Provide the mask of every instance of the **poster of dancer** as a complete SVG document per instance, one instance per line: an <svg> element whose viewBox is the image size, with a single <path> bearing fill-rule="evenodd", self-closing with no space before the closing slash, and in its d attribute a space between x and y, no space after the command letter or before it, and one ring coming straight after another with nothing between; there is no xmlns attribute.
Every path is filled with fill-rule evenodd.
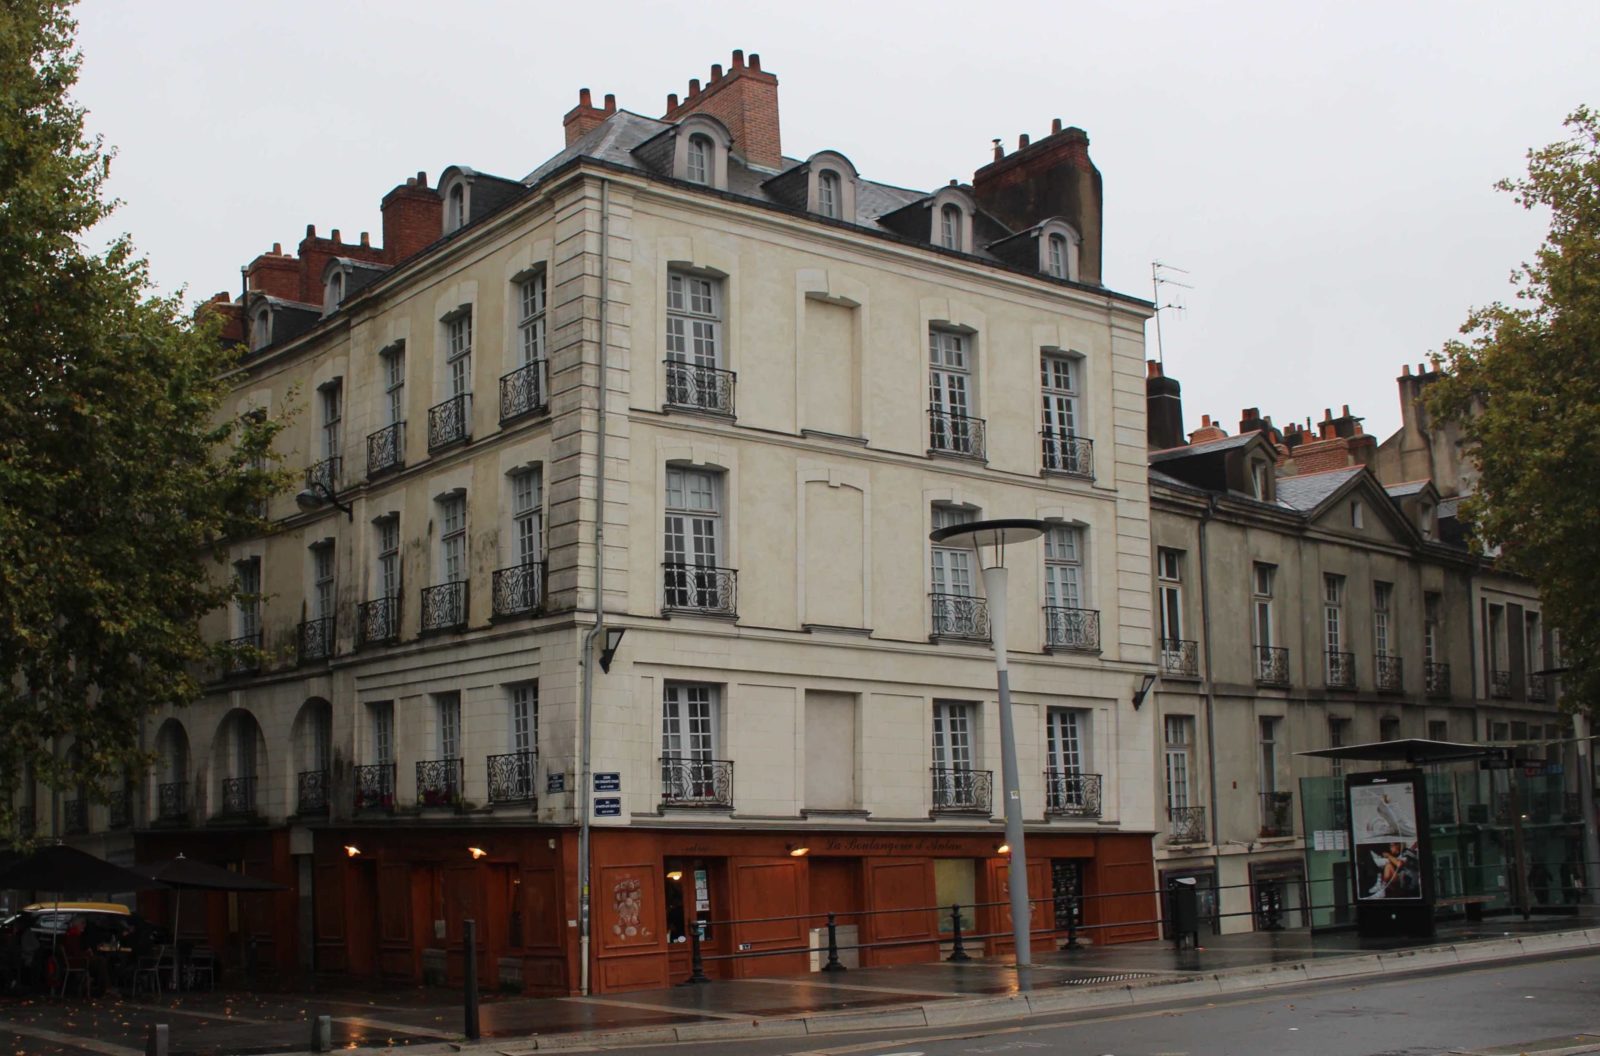
<svg viewBox="0 0 1600 1056"><path fill-rule="evenodd" d="M1362 901L1422 901L1424 897L1422 850L1419 839L1415 785L1404 781L1349 786L1353 855L1356 872L1357 898Z"/></svg>

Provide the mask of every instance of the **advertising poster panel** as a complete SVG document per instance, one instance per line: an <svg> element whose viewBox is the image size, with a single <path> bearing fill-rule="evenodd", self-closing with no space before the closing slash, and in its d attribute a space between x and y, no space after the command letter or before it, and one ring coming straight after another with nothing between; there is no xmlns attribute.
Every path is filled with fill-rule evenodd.
<svg viewBox="0 0 1600 1056"><path fill-rule="evenodd" d="M1353 785L1349 789L1357 901L1423 901L1423 867L1415 787L1410 782Z"/></svg>

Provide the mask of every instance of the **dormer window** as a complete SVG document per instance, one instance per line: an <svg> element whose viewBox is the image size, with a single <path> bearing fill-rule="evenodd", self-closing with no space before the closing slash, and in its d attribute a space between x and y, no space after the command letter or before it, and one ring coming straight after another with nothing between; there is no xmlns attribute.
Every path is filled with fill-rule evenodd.
<svg viewBox="0 0 1600 1056"><path fill-rule="evenodd" d="M1059 217L1042 223L1039 238L1039 261L1038 266L1043 273L1054 278L1072 281L1079 280L1079 257L1081 241L1076 231Z"/></svg>
<svg viewBox="0 0 1600 1056"><path fill-rule="evenodd" d="M713 145L711 140L707 135L697 133L690 136L687 147L685 163L685 179L690 182L702 185L710 185L711 160Z"/></svg>
<svg viewBox="0 0 1600 1056"><path fill-rule="evenodd" d="M1423 502L1419 508L1419 529L1423 539L1434 539L1434 527L1435 507L1430 503Z"/></svg>
<svg viewBox="0 0 1600 1056"><path fill-rule="evenodd" d="M939 232L940 244L943 248L958 250L962 249L961 242L962 215L959 206L947 204L941 208Z"/></svg>
<svg viewBox="0 0 1600 1056"><path fill-rule="evenodd" d="M341 270L336 270L328 275L325 286L324 315L333 312L343 300L345 287L344 274Z"/></svg>
<svg viewBox="0 0 1600 1056"><path fill-rule="evenodd" d="M1067 262L1067 243L1065 237L1059 234L1049 235L1048 246L1048 273L1054 277L1064 279L1068 277Z"/></svg>
<svg viewBox="0 0 1600 1056"><path fill-rule="evenodd" d="M255 315L252 322L250 346L252 350L259 350L269 345L271 340L271 313L269 308L263 306Z"/></svg>
<svg viewBox="0 0 1600 1056"><path fill-rule="evenodd" d="M830 170L823 170L818 177L817 212L826 218L839 219L840 180L838 174Z"/></svg>
<svg viewBox="0 0 1600 1056"><path fill-rule="evenodd" d="M457 230L465 226L467 221L466 194L465 185L458 183L450 189L446 206L445 223L447 233Z"/></svg>
<svg viewBox="0 0 1600 1056"><path fill-rule="evenodd" d="M1250 473L1253 498L1267 502L1270 498L1270 479L1268 466L1265 461L1257 460L1252 460L1250 464Z"/></svg>

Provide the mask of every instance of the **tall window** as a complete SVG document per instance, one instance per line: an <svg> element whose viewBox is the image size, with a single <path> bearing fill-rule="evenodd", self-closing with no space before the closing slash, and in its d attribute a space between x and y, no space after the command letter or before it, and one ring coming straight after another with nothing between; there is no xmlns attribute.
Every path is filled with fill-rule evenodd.
<svg viewBox="0 0 1600 1056"><path fill-rule="evenodd" d="M466 495L457 493L447 496L439 501L440 523L440 570L442 583L460 582L466 580Z"/></svg>
<svg viewBox="0 0 1600 1056"><path fill-rule="evenodd" d="M1270 487L1271 471L1267 463L1261 460L1251 460L1250 465L1250 471L1252 494L1257 500L1268 501L1270 494Z"/></svg>
<svg viewBox="0 0 1600 1056"><path fill-rule="evenodd" d="M519 333L520 366L525 366L546 359L546 276L542 270L521 281L518 285L520 310Z"/></svg>
<svg viewBox="0 0 1600 1056"><path fill-rule="evenodd" d="M1341 717L1330 716L1328 720L1329 740L1329 746L1333 748L1343 747L1346 743L1346 733L1349 720ZM1330 769L1332 776L1338 779L1342 779L1345 772L1345 760L1333 757L1330 761Z"/></svg>
<svg viewBox="0 0 1600 1056"><path fill-rule="evenodd" d="M709 137L703 134L692 134L689 139L686 152L685 179L690 182L702 185L710 185L713 153L713 145Z"/></svg>
<svg viewBox="0 0 1600 1056"><path fill-rule="evenodd" d="M1325 648L1330 653L1343 652L1343 613L1344 577L1339 575L1324 574L1324 608Z"/></svg>
<svg viewBox="0 0 1600 1056"><path fill-rule="evenodd" d="M667 607L719 610L725 607L716 571L722 559L721 474L713 471L676 467L668 467L666 483L663 559L665 565L664 600Z"/></svg>
<svg viewBox="0 0 1600 1056"><path fill-rule="evenodd" d="M1374 609L1373 618L1375 654L1383 658L1391 655L1391 634L1390 615L1393 589L1391 583L1381 582L1374 582Z"/></svg>
<svg viewBox="0 0 1600 1056"><path fill-rule="evenodd" d="M511 474L512 510L512 522L516 564L521 565L536 563L542 559L542 475L539 467L530 467Z"/></svg>
<svg viewBox="0 0 1600 1056"><path fill-rule="evenodd" d="M235 610L237 637L251 639L261 633L261 562L259 557L252 557L234 564L237 587Z"/></svg>
<svg viewBox="0 0 1600 1056"><path fill-rule="evenodd" d="M1080 420L1079 408L1080 394L1079 364L1071 357L1047 354L1041 357L1042 430L1045 468L1086 474L1092 468L1084 463L1077 445L1069 442L1077 437Z"/></svg>
<svg viewBox="0 0 1600 1056"><path fill-rule="evenodd" d="M931 564L930 579L931 593L973 597L972 554L971 548L934 545L931 549ZM978 514L974 510L944 505L935 505L932 510L933 529L937 529L975 522Z"/></svg>
<svg viewBox="0 0 1600 1056"><path fill-rule="evenodd" d="M313 546L311 552L313 571L313 618L326 618L334 615L335 603L335 553L333 544L329 542Z"/></svg>
<svg viewBox="0 0 1600 1056"><path fill-rule="evenodd" d="M1046 603L1049 607L1083 608L1082 581L1082 528L1066 525L1051 526L1044 536Z"/></svg>
<svg viewBox="0 0 1600 1056"><path fill-rule="evenodd" d="M270 309L262 308L255 314L251 328L251 350L257 350L267 347L271 342L271 314Z"/></svg>
<svg viewBox="0 0 1600 1056"><path fill-rule="evenodd" d="M1164 649L1177 648L1176 644L1183 636L1182 599L1182 551L1163 548L1157 554L1158 601L1161 637Z"/></svg>
<svg viewBox="0 0 1600 1056"><path fill-rule="evenodd" d="M437 719L439 759L449 760L461 757L461 705L459 693L452 692L434 695Z"/></svg>
<svg viewBox="0 0 1600 1056"><path fill-rule="evenodd" d="M1264 650L1274 645L1273 625L1273 611L1275 566L1263 563L1254 563L1252 575L1253 632L1256 646Z"/></svg>
<svg viewBox="0 0 1600 1056"><path fill-rule="evenodd" d="M405 373L405 353L403 344L398 343L386 349L380 354L385 395L385 408L388 425L400 424L405 417L404 395Z"/></svg>
<svg viewBox="0 0 1600 1056"><path fill-rule="evenodd" d="M818 211L821 216L839 219L840 177L831 170L822 170L818 177Z"/></svg>
<svg viewBox="0 0 1600 1056"><path fill-rule="evenodd" d="M510 694L511 746L514 753L532 753L537 750L538 736L538 686L535 681L512 686Z"/></svg>
<svg viewBox="0 0 1600 1056"><path fill-rule="evenodd" d="M663 710L662 753L665 758L703 764L715 759L717 736L717 687L708 684L668 682L664 684Z"/></svg>
<svg viewBox="0 0 1600 1056"><path fill-rule="evenodd" d="M1054 773L1078 774L1083 771L1084 757L1080 735L1081 712L1075 709L1061 708L1048 708L1047 713L1047 768Z"/></svg>
<svg viewBox="0 0 1600 1056"><path fill-rule="evenodd" d="M1364 527L1364 513L1362 503L1358 500L1353 500L1350 505L1350 516L1352 528L1361 529Z"/></svg>
<svg viewBox="0 0 1600 1056"><path fill-rule="evenodd" d="M466 225L466 197L464 185L457 183L451 190L448 198L446 215L447 225L446 232L457 230Z"/></svg>
<svg viewBox="0 0 1600 1056"><path fill-rule="evenodd" d="M377 537L377 582L380 598L393 598L399 595L401 582L399 516L395 515L381 519L376 523Z"/></svg>
<svg viewBox="0 0 1600 1056"><path fill-rule="evenodd" d="M1259 721L1260 751L1260 791L1264 793L1272 793L1277 791L1277 770L1278 764L1277 733L1280 720L1275 717L1261 717Z"/></svg>
<svg viewBox="0 0 1600 1056"><path fill-rule="evenodd" d="M942 770L969 771L974 767L972 736L974 706L970 702L952 701L935 701L933 710L932 761L934 767Z"/></svg>
<svg viewBox="0 0 1600 1056"><path fill-rule="evenodd" d="M930 361L930 397L931 423L930 449L975 453L972 425L968 420L972 413L970 337L965 333L939 328L930 328L929 337Z"/></svg>
<svg viewBox="0 0 1600 1056"><path fill-rule="evenodd" d="M1061 234L1051 234L1048 241L1048 271L1051 276L1062 279L1070 278L1068 264L1068 246L1067 239Z"/></svg>
<svg viewBox="0 0 1600 1056"><path fill-rule="evenodd" d="M320 388L322 426L321 427L322 457L327 458L339 457L340 451L342 412L342 379L335 379Z"/></svg>
<svg viewBox="0 0 1600 1056"><path fill-rule="evenodd" d="M1427 664L1439 663L1441 595L1434 592L1427 592L1424 596L1424 659Z"/></svg>
<svg viewBox="0 0 1600 1056"><path fill-rule="evenodd" d="M961 240L962 212L960 208L954 205L948 204L942 207L940 215L940 245L944 248L958 250L962 248Z"/></svg>
<svg viewBox="0 0 1600 1056"><path fill-rule="evenodd" d="M675 271L668 275L666 349L668 364L668 403L724 409L716 400L718 392L712 379L695 370L674 370L670 364L685 364L694 368L721 369L723 360L721 334L722 322L722 288L719 280Z"/></svg>
<svg viewBox="0 0 1600 1056"><path fill-rule="evenodd" d="M1166 804L1170 815L1174 811L1189 808L1191 800L1190 756L1193 744L1194 721L1192 716L1170 715L1165 717L1164 724L1165 741L1164 752L1166 787Z"/></svg>
<svg viewBox="0 0 1600 1056"><path fill-rule="evenodd" d="M325 287L325 297L324 314L330 313L337 308L344 298L344 275L342 271L336 270L329 275Z"/></svg>
<svg viewBox="0 0 1600 1056"><path fill-rule="evenodd" d="M394 705L392 701L382 701L369 704L371 722L372 742L374 762L378 764L391 764L395 762Z"/></svg>
<svg viewBox="0 0 1600 1056"><path fill-rule="evenodd" d="M448 395L453 398L470 393L472 385L472 353L473 331L472 313L469 308L446 321L446 351L448 378Z"/></svg>

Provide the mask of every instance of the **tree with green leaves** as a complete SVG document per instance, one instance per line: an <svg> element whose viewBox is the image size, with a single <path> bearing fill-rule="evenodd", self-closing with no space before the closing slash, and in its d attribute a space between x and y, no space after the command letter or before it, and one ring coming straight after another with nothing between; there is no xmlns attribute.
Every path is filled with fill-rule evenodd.
<svg viewBox="0 0 1600 1056"><path fill-rule="evenodd" d="M1600 113L1582 106L1566 118L1567 138L1529 153L1527 176L1499 183L1524 209L1549 211L1550 229L1533 260L1514 272L1515 304L1496 303L1473 311L1461 329L1465 339L1450 341L1435 359L1446 375L1429 389L1428 408L1437 418L1458 423L1481 473L1475 494L1463 504L1465 515L1482 544L1501 548L1500 561L1511 570L1530 577L1540 589L1545 618L1560 632L1566 699L1594 714L1600 698L1600 596L1595 577L1600 567Z"/></svg>
<svg viewBox="0 0 1600 1056"><path fill-rule="evenodd" d="M264 469L277 423L262 415L228 418L219 413L238 354L219 341L216 320L188 317L177 299L154 296L145 264L124 235L99 252L88 249L88 232L116 208L104 191L112 154L84 131L84 111L69 98L81 64L69 3L22 0L0 8L0 592L0 834L25 843L29 820L19 815L36 788L82 788L94 800L143 770L142 721L154 708L193 701L211 664L226 660L199 636L198 619L228 601L233 585L218 565L221 540L263 529L257 513L282 478Z"/></svg>

